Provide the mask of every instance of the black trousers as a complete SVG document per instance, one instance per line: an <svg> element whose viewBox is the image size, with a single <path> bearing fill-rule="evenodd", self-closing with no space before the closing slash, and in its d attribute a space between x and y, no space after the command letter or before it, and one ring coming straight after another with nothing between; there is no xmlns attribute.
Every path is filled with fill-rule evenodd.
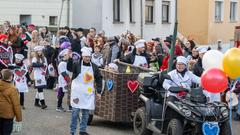
<svg viewBox="0 0 240 135"><path fill-rule="evenodd" d="M58 96L57 94L58 98L58 103L57 107L62 107L62 104L63 98L65 94L63 91L63 88L59 88L58 91Z"/></svg>
<svg viewBox="0 0 240 135"><path fill-rule="evenodd" d="M13 119L10 119L0 118L0 135L11 135L11 134L13 127Z"/></svg>
<svg viewBox="0 0 240 135"><path fill-rule="evenodd" d="M55 80L56 82L56 77L52 77L50 75L47 79L47 89L53 89L54 88Z"/></svg>
<svg viewBox="0 0 240 135"><path fill-rule="evenodd" d="M22 92L20 92L20 105L23 106L24 106L24 93Z"/></svg>

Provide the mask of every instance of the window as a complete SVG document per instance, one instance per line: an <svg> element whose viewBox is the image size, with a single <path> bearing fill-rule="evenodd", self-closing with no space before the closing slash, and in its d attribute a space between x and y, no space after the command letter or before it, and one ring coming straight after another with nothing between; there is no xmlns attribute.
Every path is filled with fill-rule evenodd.
<svg viewBox="0 0 240 135"><path fill-rule="evenodd" d="M49 19L49 25L53 26L57 26L57 16L50 16Z"/></svg>
<svg viewBox="0 0 240 135"><path fill-rule="evenodd" d="M113 0L113 21L116 22L120 22L120 0Z"/></svg>
<svg viewBox="0 0 240 135"><path fill-rule="evenodd" d="M129 8L130 18L130 22L135 22L135 14L134 1L136 0L129 0Z"/></svg>
<svg viewBox="0 0 240 135"><path fill-rule="evenodd" d="M215 1L215 20L216 22L223 21L223 1Z"/></svg>
<svg viewBox="0 0 240 135"><path fill-rule="evenodd" d="M230 21L236 21L237 19L237 2L230 2Z"/></svg>
<svg viewBox="0 0 240 135"><path fill-rule="evenodd" d="M169 22L170 10L170 2L168 1L163 1L162 4L162 22L165 23L169 23L170 21Z"/></svg>
<svg viewBox="0 0 240 135"><path fill-rule="evenodd" d="M22 23L27 24L31 24L31 15L20 15L20 24L24 24Z"/></svg>
<svg viewBox="0 0 240 135"><path fill-rule="evenodd" d="M145 9L145 22L148 23L153 23L153 17L154 11L153 13L154 9L153 11L154 7L154 0L146 0Z"/></svg>

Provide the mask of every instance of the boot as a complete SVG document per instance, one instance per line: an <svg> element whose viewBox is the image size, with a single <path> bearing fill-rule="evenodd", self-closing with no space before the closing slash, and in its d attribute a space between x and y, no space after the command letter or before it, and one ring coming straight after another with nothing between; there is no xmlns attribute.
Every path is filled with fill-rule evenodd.
<svg viewBox="0 0 240 135"><path fill-rule="evenodd" d="M40 103L41 101L41 109L46 109L47 107L46 103L45 105L45 100L41 100Z"/></svg>
<svg viewBox="0 0 240 135"><path fill-rule="evenodd" d="M39 103L39 99L35 99L35 104L33 104L37 107L41 107L41 105Z"/></svg>

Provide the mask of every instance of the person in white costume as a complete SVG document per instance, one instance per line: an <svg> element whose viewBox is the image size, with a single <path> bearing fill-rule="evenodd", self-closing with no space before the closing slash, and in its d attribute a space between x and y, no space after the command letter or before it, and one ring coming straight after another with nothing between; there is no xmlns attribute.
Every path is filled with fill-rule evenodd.
<svg viewBox="0 0 240 135"><path fill-rule="evenodd" d="M185 88L190 90L191 87L193 83L200 84L200 78L195 75L190 71L189 72L187 68L188 60L183 56L178 56L177 58L176 69L168 73L169 77L170 76L172 80L173 81L165 79L163 83L163 89L164 87L167 91L168 89L167 97L168 95L168 100L175 101L181 99L182 95L183 97L184 95L182 92L178 93L173 93L169 91L172 88L176 87L180 87Z"/></svg>
<svg viewBox="0 0 240 135"><path fill-rule="evenodd" d="M24 57L22 54L15 54L15 66L13 70L14 76L14 83L20 95L20 104L22 107L22 109L25 109L24 104L24 93L27 92L28 92L28 88L26 75L28 71L27 66L23 63Z"/></svg>
<svg viewBox="0 0 240 135"><path fill-rule="evenodd" d="M70 129L71 135L74 135L76 131L78 117L80 111L82 114L80 120L80 135L90 135L86 132L87 126L87 124L89 116L89 111L95 110L95 94L98 101L99 100L101 99L102 81L102 77L100 73L99 68L95 64L91 62L91 49L86 47L81 48L82 54L82 59L79 61L73 62L71 53L69 53L69 55L70 59L68 60L67 67L68 71L72 72L73 73L72 77L71 92L71 96L72 116L71 120Z"/></svg>
<svg viewBox="0 0 240 135"><path fill-rule="evenodd" d="M64 97L66 91L67 93L70 89L70 84L71 82L70 77L70 73L67 69L67 65L68 53L69 50L68 49L64 49L64 50L60 52L59 57L61 62L59 63L58 67L58 71L59 75L58 78L58 83L59 85L57 97L58 99L57 107L56 111L63 112L61 111L65 111L65 110L62 106L62 101Z"/></svg>
<svg viewBox="0 0 240 135"><path fill-rule="evenodd" d="M35 87L37 90L35 100L35 106L38 107L42 107L40 108L45 109L47 108L47 104L46 106L44 96L43 90L46 86L46 76L47 68L48 66L47 61L42 51L44 47L42 46L36 46L34 49L35 53L35 57L33 57L32 62L33 71L34 77L34 83ZM39 103L40 100L41 106Z"/></svg>

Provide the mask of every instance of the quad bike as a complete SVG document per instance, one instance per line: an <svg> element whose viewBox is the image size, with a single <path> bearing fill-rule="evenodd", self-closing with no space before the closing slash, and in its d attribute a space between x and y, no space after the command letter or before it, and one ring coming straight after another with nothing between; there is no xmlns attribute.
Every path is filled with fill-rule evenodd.
<svg viewBox="0 0 240 135"><path fill-rule="evenodd" d="M175 101L168 100L167 92L162 86L164 79L171 80L170 76L159 73L141 73L138 80L140 85L139 86L141 93L138 100L144 105L140 108L138 108L133 117L133 123L134 131L136 135L151 135L154 133L160 134L175 135L201 135L205 133L203 126L208 124L213 125L218 129L219 129L217 134L224 135L232 135L229 120L229 110L226 104L221 102L216 102L208 103L206 97L203 93L201 88L197 88L189 90L180 87L176 87L170 91L176 93L184 91L188 93L181 100Z"/></svg>

